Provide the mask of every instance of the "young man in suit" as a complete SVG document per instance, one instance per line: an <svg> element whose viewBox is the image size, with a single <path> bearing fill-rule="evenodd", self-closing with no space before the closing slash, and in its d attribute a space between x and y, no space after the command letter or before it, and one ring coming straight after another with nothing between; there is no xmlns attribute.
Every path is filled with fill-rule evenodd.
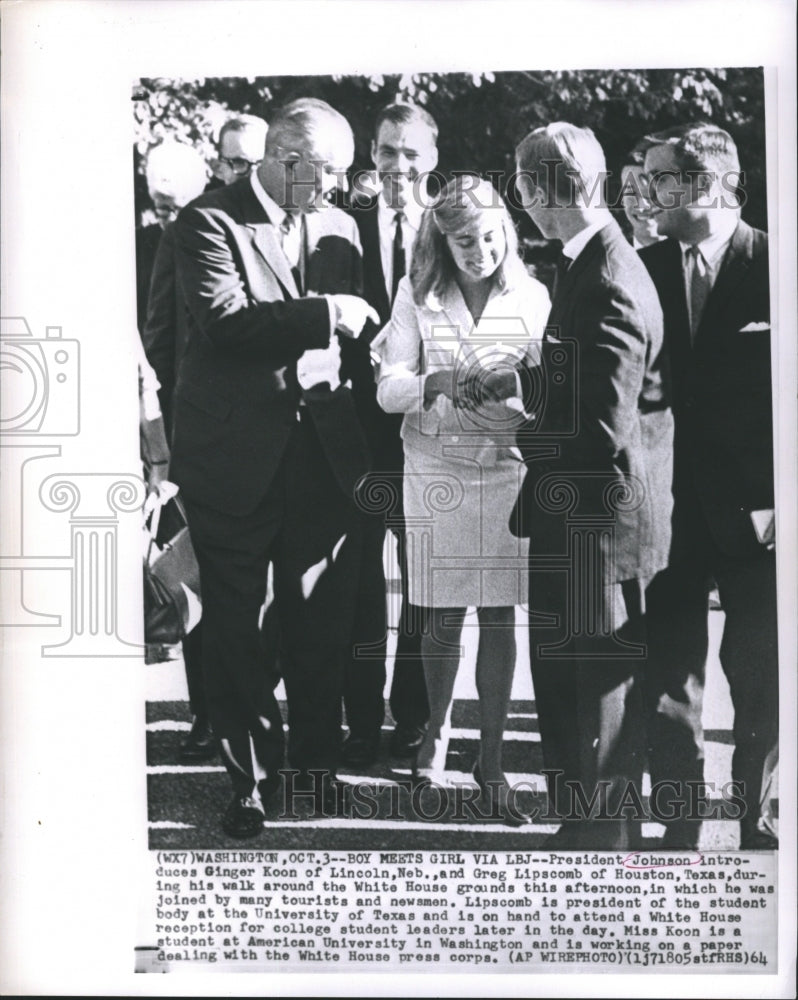
<svg viewBox="0 0 798 1000"><path fill-rule="evenodd" d="M670 536L673 423L663 377L662 313L652 281L606 207L601 186L607 174L603 152L591 130L556 122L532 132L517 146L517 186L525 209L545 237L562 241L565 268L552 301L542 367L520 372L527 412L536 418L518 440L528 469L514 515L517 532L530 536L530 644L532 672L550 799L564 822L555 837L557 847L625 849L639 842L640 790L644 752L643 717L638 673L645 656L646 588L666 562ZM570 372L563 362L573 352Z"/></svg>
<svg viewBox="0 0 798 1000"><path fill-rule="evenodd" d="M326 203L353 157L353 136L346 120L323 101L302 98L278 112L272 121L262 162L251 176L202 196L180 213L175 226L178 276L188 309L189 335L176 386L171 477L182 489L201 576L204 624L203 655L210 720L234 788L221 825L233 837L255 836L263 826L265 800L277 790L283 757L282 719L263 662L258 625L269 561L273 561L282 635L281 655L289 712L289 763L299 771L299 789L312 791L319 813L340 812L341 798L336 780L344 663L350 640L365 517L354 499L355 487L369 467L367 448L349 388L340 380L340 340L356 337L376 312L359 296L362 257L353 220Z"/></svg>
<svg viewBox="0 0 798 1000"><path fill-rule="evenodd" d="M374 457L374 484L383 476L389 495L395 496L397 506L388 513L397 539L402 586L402 605L390 700L391 711L396 725L391 738L391 752L398 757L413 756L421 743L430 716L421 658L422 609L411 607L407 600L405 538L401 520L403 452L400 434L401 416L385 413L377 403L375 382L366 376L370 369L369 343L389 319L398 283L409 270L411 249L427 202L427 176L437 165L437 124L425 110L414 105L390 104L377 117L371 153L381 186L377 196L353 202L352 213L358 227L364 255L364 296L379 315L379 324L368 326L360 339L346 346L352 366L362 372L361 378L353 380L355 399ZM371 650L368 658L353 656L347 676L345 702L350 733L343 749L343 759L353 766L373 763L377 755L384 708L386 620L385 615L383 560L384 529L377 527L364 551L363 589L356 624L355 641Z"/></svg>
<svg viewBox="0 0 798 1000"><path fill-rule="evenodd" d="M741 172L735 143L726 131L706 123L692 123L648 137L644 164L659 232L668 239L641 252L662 301L671 367L676 428L674 483L673 549L670 565L653 587L649 706L651 779L676 781L675 818L667 824L665 844L675 847L696 847L701 822L687 784L703 781L704 742L701 717L708 639L708 597L715 581L726 616L720 658L734 704L734 750L732 774L744 803L740 842L742 849L767 848L778 844L768 812L769 786L778 747L778 683L768 256L767 235L742 222L737 187Z"/></svg>

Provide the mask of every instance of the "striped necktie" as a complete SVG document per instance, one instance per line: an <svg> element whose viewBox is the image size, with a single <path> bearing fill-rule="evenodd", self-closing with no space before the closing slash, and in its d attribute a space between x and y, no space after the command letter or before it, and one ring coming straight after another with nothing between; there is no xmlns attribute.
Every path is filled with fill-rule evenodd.
<svg viewBox="0 0 798 1000"><path fill-rule="evenodd" d="M298 290L304 295L306 252L306 232L304 215L299 213L286 213L280 225L282 244L284 252L290 265ZM297 229L297 219L299 224Z"/></svg>

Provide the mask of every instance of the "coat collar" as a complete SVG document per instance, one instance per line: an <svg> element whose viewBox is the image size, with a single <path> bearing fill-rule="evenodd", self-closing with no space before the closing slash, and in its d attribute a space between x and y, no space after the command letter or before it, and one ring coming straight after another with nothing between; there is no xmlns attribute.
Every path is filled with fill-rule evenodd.
<svg viewBox="0 0 798 1000"><path fill-rule="evenodd" d="M562 284L563 288L577 279L579 275L595 258L601 251L603 247L619 239L626 241L617 223L612 218L593 234L566 272Z"/></svg>

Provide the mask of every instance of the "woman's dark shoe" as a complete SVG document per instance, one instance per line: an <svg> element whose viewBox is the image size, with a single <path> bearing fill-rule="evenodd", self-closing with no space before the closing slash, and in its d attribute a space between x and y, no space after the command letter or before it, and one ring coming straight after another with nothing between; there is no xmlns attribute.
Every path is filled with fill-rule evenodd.
<svg viewBox="0 0 798 1000"><path fill-rule="evenodd" d="M492 819L498 819L507 825L518 827L530 824L533 820L530 815L520 810L515 800L514 792L505 779L501 782L486 782L482 775L478 759L473 767L473 777L481 793L481 797L487 804L489 811L485 818Z"/></svg>

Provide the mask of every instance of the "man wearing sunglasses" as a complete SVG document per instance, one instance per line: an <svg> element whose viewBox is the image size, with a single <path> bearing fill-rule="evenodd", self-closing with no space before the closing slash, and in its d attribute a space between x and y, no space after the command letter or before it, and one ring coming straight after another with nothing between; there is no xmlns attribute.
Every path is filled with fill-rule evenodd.
<svg viewBox="0 0 798 1000"><path fill-rule="evenodd" d="M263 158L265 142L268 125L264 120L254 115L242 114L224 123L220 130L218 144L219 157L212 165L215 177L227 186L243 176L249 176L253 168L257 166Z"/></svg>

